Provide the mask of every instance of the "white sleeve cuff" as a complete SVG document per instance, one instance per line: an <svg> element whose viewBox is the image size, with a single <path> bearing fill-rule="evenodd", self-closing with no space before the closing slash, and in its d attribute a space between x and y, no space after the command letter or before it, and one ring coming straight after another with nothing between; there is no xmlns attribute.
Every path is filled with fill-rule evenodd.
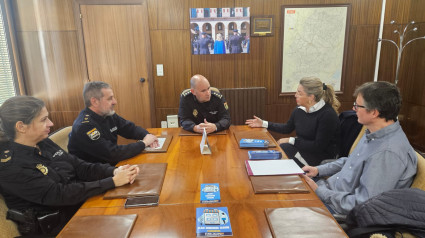
<svg viewBox="0 0 425 238"><path fill-rule="evenodd" d="M289 140L289 144L294 145L295 143L295 138L294 137L290 137Z"/></svg>
<svg viewBox="0 0 425 238"><path fill-rule="evenodd" d="M262 127L264 128L268 128L268 121L263 120Z"/></svg>

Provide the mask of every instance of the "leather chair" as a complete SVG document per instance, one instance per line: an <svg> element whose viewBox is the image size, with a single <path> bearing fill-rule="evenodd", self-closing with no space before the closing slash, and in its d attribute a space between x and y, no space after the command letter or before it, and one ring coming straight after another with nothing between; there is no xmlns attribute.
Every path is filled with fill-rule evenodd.
<svg viewBox="0 0 425 238"><path fill-rule="evenodd" d="M68 147L69 137L69 133L71 132L72 128L72 126L68 126L60 129L56 131L49 136L50 139L58 145L65 151L68 152L67 145Z"/></svg>
<svg viewBox="0 0 425 238"><path fill-rule="evenodd" d="M5 203L4 199L2 195L0 195L0 230L1 232L0 237L15 237L20 236L17 226L13 221L9 220L6 219L6 214L8 210L8 209Z"/></svg>

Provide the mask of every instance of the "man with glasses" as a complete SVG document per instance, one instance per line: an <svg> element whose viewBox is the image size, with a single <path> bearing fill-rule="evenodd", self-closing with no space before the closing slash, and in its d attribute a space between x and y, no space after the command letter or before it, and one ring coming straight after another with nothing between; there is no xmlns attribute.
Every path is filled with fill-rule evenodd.
<svg viewBox="0 0 425 238"><path fill-rule="evenodd" d="M401 127L397 118L401 105L401 98L398 88L393 84L386 82L370 82L364 84L356 89L354 94L356 98L353 107L358 117L358 122L366 126L367 130L352 153L347 157L343 157L333 162L315 167L309 166L302 167L306 174L305 178L311 187L332 213L341 214L346 214L357 205L383 192L393 189L406 188L410 186L416 173L417 167L417 158L415 152L409 143L406 136ZM308 177L329 177L315 182Z"/></svg>

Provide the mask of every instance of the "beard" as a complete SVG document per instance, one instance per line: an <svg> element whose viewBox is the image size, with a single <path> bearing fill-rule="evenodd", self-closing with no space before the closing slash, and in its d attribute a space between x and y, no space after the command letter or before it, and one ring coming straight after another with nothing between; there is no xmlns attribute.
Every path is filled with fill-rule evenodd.
<svg viewBox="0 0 425 238"><path fill-rule="evenodd" d="M105 112L104 116L106 117L107 116L111 116L115 114L115 110L111 109L113 110L109 110Z"/></svg>

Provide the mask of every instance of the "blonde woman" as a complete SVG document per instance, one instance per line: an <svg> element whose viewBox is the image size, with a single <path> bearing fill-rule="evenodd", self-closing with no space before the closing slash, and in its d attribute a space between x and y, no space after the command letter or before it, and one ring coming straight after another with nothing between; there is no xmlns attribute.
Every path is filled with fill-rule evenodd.
<svg viewBox="0 0 425 238"><path fill-rule="evenodd" d="M216 39L215 43L214 44L214 54L224 54L226 53L225 48L225 43L223 39L223 37L221 33L218 33Z"/></svg>
<svg viewBox="0 0 425 238"><path fill-rule="evenodd" d="M340 104L336 97L332 86L324 84L319 78L313 77L306 77L301 79L295 96L298 107L294 109L287 123L278 123L268 122L254 116L254 119L248 119L245 123L251 127L264 127L270 130L284 134L288 134L296 130L296 137L281 138L278 142L289 158L294 159L300 167L307 165L319 165L323 160L335 158L338 154L340 131L340 127L337 112Z"/></svg>

